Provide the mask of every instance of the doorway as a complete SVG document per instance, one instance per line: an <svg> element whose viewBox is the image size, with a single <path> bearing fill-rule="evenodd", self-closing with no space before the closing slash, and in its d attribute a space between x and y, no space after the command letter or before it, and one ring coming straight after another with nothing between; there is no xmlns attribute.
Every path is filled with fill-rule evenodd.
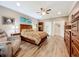
<svg viewBox="0 0 79 59"><path fill-rule="evenodd" d="M53 22L44 22L44 31L48 33L48 35L49 35L53 34L51 33L52 25L51 27L52 23Z"/></svg>

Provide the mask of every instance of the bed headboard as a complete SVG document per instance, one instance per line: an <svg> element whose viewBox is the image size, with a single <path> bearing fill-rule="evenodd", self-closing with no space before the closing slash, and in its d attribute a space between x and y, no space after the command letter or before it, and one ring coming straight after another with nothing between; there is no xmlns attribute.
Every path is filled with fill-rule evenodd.
<svg viewBox="0 0 79 59"><path fill-rule="evenodd" d="M22 29L32 29L32 25L22 24L20 24L20 31L21 33Z"/></svg>

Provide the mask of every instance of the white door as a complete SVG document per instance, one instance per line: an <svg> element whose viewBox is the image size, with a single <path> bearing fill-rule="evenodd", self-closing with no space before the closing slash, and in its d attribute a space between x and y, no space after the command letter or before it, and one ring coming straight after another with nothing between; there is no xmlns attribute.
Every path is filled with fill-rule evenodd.
<svg viewBox="0 0 79 59"><path fill-rule="evenodd" d="M45 22L44 25L44 31L48 33L48 35L51 35L51 30L52 28L51 27L52 23L50 22Z"/></svg>
<svg viewBox="0 0 79 59"><path fill-rule="evenodd" d="M57 22L54 26L54 35L60 35L61 34L60 31L61 27L60 29L60 24L57 24Z"/></svg>

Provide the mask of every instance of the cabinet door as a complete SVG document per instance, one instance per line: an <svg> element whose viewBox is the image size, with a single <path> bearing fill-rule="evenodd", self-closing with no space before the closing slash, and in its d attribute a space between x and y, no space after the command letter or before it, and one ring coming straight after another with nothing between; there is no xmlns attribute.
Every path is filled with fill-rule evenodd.
<svg viewBox="0 0 79 59"><path fill-rule="evenodd" d="M70 53L74 56L79 56L79 39L77 35L73 36L75 35L72 35L72 39L71 48L72 52Z"/></svg>
<svg viewBox="0 0 79 59"><path fill-rule="evenodd" d="M38 29L39 31L43 31L44 27L43 29L44 25L43 22L39 22L38 25Z"/></svg>
<svg viewBox="0 0 79 59"><path fill-rule="evenodd" d="M72 56L79 57L79 51L76 47L74 43L73 42L71 48L72 46L72 53L71 51L72 55Z"/></svg>
<svg viewBox="0 0 79 59"><path fill-rule="evenodd" d="M78 33L79 31L79 19L78 21L78 25L77 23L78 27L77 26L78 29Z"/></svg>
<svg viewBox="0 0 79 59"><path fill-rule="evenodd" d="M72 22L71 20L72 23L71 30L72 28L71 33L72 33L71 36L72 40L71 38L71 55L74 56L78 56L79 58L79 11L73 15L72 16Z"/></svg>
<svg viewBox="0 0 79 59"><path fill-rule="evenodd" d="M69 31L65 31L65 40L66 46L69 54L70 56L70 44L71 36L71 32Z"/></svg>
<svg viewBox="0 0 79 59"><path fill-rule="evenodd" d="M73 22L71 27L72 29L72 31L78 31L78 21L74 21L76 22Z"/></svg>

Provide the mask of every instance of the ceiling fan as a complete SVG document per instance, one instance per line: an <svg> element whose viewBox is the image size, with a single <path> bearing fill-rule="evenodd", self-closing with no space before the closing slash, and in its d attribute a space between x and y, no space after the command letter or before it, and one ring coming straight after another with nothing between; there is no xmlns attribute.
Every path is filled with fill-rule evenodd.
<svg viewBox="0 0 79 59"><path fill-rule="evenodd" d="M50 13L48 12L52 10L50 9L48 9L40 8L41 11L36 13L41 13L41 15L45 15Z"/></svg>

